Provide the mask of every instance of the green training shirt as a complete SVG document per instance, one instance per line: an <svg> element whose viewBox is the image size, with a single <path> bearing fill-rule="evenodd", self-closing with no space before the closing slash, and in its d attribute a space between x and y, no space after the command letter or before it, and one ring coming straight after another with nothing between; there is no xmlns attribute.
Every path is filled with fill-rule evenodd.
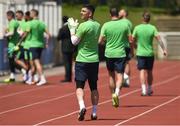
<svg viewBox="0 0 180 126"><path fill-rule="evenodd" d="M44 22L40 21L39 33L38 40L40 47L44 47L45 46L45 42L44 39L45 41L44 34L45 30L46 32L47 27Z"/></svg>
<svg viewBox="0 0 180 126"><path fill-rule="evenodd" d="M124 18L120 20L125 24L129 26L130 31L132 31L133 26L132 25L131 21L126 18ZM125 47L130 48L130 44L128 36L126 39L125 46Z"/></svg>
<svg viewBox="0 0 180 126"><path fill-rule="evenodd" d="M124 21L118 20L111 20L113 21L106 22L102 27L101 32L101 36L104 36L106 40L105 55L108 58L119 58L126 57L125 48L125 44L127 41L127 36L131 34L128 25L123 22Z"/></svg>
<svg viewBox="0 0 180 126"><path fill-rule="evenodd" d="M26 26L26 22L24 19L20 21L18 21L19 23L18 31L19 30L23 32L25 32ZM21 46L24 46L24 40L21 44Z"/></svg>
<svg viewBox="0 0 180 126"><path fill-rule="evenodd" d="M137 26L136 26L133 32L133 37L136 38L137 42L137 48L136 55L139 56L154 56L153 45L153 39L156 35L157 37L158 32L155 26L154 26L150 24L141 24Z"/></svg>
<svg viewBox="0 0 180 126"><path fill-rule="evenodd" d="M19 25L18 21L17 21L13 19L8 23L8 29L7 27L8 32L13 32L14 34L13 35L8 37L8 48L13 48L18 42L19 38L19 34L17 33L17 29Z"/></svg>
<svg viewBox="0 0 180 126"><path fill-rule="evenodd" d="M76 61L80 62L91 63L95 62L99 62L98 51L98 39L100 31L100 24L97 22L93 20L90 20L86 21L80 24L77 30L76 35L77 37L81 39L79 44L78 45L78 51L76 59Z"/></svg>
<svg viewBox="0 0 180 126"><path fill-rule="evenodd" d="M25 32L29 32L28 33L24 41L24 47L25 49L29 49L31 44L31 40L30 42L31 38L31 34L32 35L30 31L30 27L29 29L31 21L27 21L25 24Z"/></svg>
<svg viewBox="0 0 180 126"><path fill-rule="evenodd" d="M26 47L32 48L30 47L40 48L44 48L44 41L41 41L44 39L44 35L42 39L42 33L43 35L45 30L44 26L45 27L42 23L42 22L36 19L32 19L34 20L28 22L26 25L26 32L28 32L28 36L26 38L26 43L25 41L26 45L25 43Z"/></svg>

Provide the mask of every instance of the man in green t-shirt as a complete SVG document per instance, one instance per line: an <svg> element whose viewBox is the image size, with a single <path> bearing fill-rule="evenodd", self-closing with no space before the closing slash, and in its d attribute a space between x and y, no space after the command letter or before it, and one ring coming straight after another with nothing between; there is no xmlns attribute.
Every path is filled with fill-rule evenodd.
<svg viewBox="0 0 180 126"><path fill-rule="evenodd" d="M127 42L127 38L130 37L131 33L129 28L127 24L120 20L119 21L118 13L118 9L116 8L112 8L110 9L111 21L107 22L103 25L101 29L101 33L99 39L99 43L106 42L105 50L106 64L108 71L109 75L110 89L112 96L112 103L114 107L118 107L119 105L119 100L120 88L123 81L123 77L125 66L126 59L125 44Z"/></svg>
<svg viewBox="0 0 180 126"><path fill-rule="evenodd" d="M18 41L19 37L18 32L17 34L17 29L19 25L17 21L13 18L15 18L15 15L13 11L7 11L7 13L6 13L8 21L9 21L8 26L5 32L5 35L3 35L7 38L8 42L8 54L9 62L10 70L11 74L10 72L10 76L9 78L4 80L4 82L14 82L15 80L15 55L14 48L16 45Z"/></svg>
<svg viewBox="0 0 180 126"><path fill-rule="evenodd" d="M46 84L46 80L44 75L43 73L42 66L40 62L41 55L42 51L45 46L47 47L48 43L47 43L49 38L50 36L49 32L48 32L46 27L44 23L43 22L38 20L38 11L36 9L32 9L30 12L30 16L32 19L32 20L27 22L26 25L25 31L22 37L23 40L25 37L25 42L24 47L25 49L29 49L30 54L32 58L32 59L30 60L34 62L30 64L31 68L29 72L29 77L27 81L25 82L28 84L33 84L33 76L35 73L35 68L36 68L39 78L39 83L38 81L36 85L39 86ZM44 40L44 32L48 33L47 34L47 38L46 36L47 41L45 43Z"/></svg>
<svg viewBox="0 0 180 126"><path fill-rule="evenodd" d="M126 64L124 74L124 80L122 86L125 87L129 87L130 85L130 63L129 63L132 56L130 55L134 53L131 52L133 52L132 43L129 42L128 38L128 36L125 44L126 58ZM132 31L132 25L131 21L127 18L128 16L128 11L124 9L121 9L119 12L119 18L128 25L131 31Z"/></svg>
<svg viewBox="0 0 180 126"><path fill-rule="evenodd" d="M22 43L18 43L18 47L16 47L20 49L16 51L18 52L17 53L15 58L15 62L20 66L21 66L22 69L21 70L23 74L23 82L27 81L28 77L27 72L29 68L28 69L28 65L27 61L25 64L25 59L24 52L25 54L24 45L24 41L20 42ZM16 18L19 23L19 27L18 27L17 31L20 37L24 34L22 33L25 32L25 28L27 17L30 17L27 15L27 11L25 14L25 17L23 11L19 10L17 10L16 13Z"/></svg>
<svg viewBox="0 0 180 126"><path fill-rule="evenodd" d="M97 106L99 98L98 90L97 90L98 70L99 65L98 48L98 39L100 31L100 24L94 20L93 21L93 17L95 9L92 5L86 5L82 7L81 12L81 17L84 21L84 22L80 24L76 32L75 31L78 24L73 18L69 18L68 21L68 26L70 30L71 34L71 39L73 44L76 45L78 44L78 49L75 66L75 72L76 90L76 94L80 109L78 117L79 122L80 121L84 120L84 115L85 117L86 110L84 102L84 91L83 91L85 84L86 80L88 80L91 92L91 99L93 106L91 116L92 121L97 119Z"/></svg>
<svg viewBox="0 0 180 126"><path fill-rule="evenodd" d="M158 34L156 27L150 24L149 25L150 18L150 14L147 12L146 11L143 15L143 23L135 27L134 31L133 32L133 41L137 43L137 48L136 53L138 62L137 66L140 72L140 80L142 91L142 96L149 95L149 96L152 95L153 91L152 90L153 74L152 73L154 61L153 41L154 36L158 41L163 51L163 55L167 55L167 53L165 47ZM147 92L146 90L146 84L148 84Z"/></svg>

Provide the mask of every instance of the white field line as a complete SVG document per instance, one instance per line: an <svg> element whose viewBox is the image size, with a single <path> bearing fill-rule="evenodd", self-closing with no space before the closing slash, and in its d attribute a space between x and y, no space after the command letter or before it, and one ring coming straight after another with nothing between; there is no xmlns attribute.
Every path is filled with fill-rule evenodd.
<svg viewBox="0 0 180 126"><path fill-rule="evenodd" d="M60 119L70 116L79 112L79 110L75 111L74 111L65 115L59 116L58 117L43 121L36 124L33 125L35 126L42 125L43 124L54 121ZM154 83L156 84L152 86L154 87L158 86L163 85L169 82L179 78L180 76L180 75L176 75L178 76L175 76L166 80L156 83ZM137 89L135 90L134 90L125 94L120 96L120 98L122 98L137 92L141 90L142 89ZM112 101L111 99L104 101L98 104L98 105L102 105ZM92 108L92 106L88 106L87 109L87 110L91 108Z"/></svg>
<svg viewBox="0 0 180 126"><path fill-rule="evenodd" d="M8 110L0 112L0 115L4 114L18 110L23 109L28 107L32 107L32 106L41 104L53 101L58 100L62 98L63 98L76 94L73 92L71 93L69 93L65 95L54 98L52 98L50 99L37 102L23 106ZM19 92L11 94L4 96L2 97L8 97L20 94L27 92L33 91L38 89L30 89L30 90ZM136 78L136 76L135 76L130 79L132 79ZM107 85L103 85L100 87L104 87ZM107 74L104 74L100 76L104 76ZM88 89L85 89L86 92ZM46 88L48 87L44 87L42 88ZM170 68L169 66L168 68ZM140 90L139 88L138 90ZM1 100L1 96L0 98ZM109 100L108 101L109 103ZM103 103L104 105L104 102Z"/></svg>
<svg viewBox="0 0 180 126"><path fill-rule="evenodd" d="M53 86L43 86L39 88L35 88L26 90L13 93L6 95L0 97L0 99L1 99L13 96L21 94L26 93L33 91L34 91L47 88L51 87L55 87Z"/></svg>
<svg viewBox="0 0 180 126"><path fill-rule="evenodd" d="M66 94L62 96L57 97L48 99L46 100L44 100L30 104L19 107L12 109L11 109L4 111L0 112L0 115L4 114L18 110L23 109L28 107L32 107L32 106L41 104L54 101L57 100L67 97L74 95L75 95L75 91L72 92L67 94ZM99 86L99 88L103 88L107 86L106 84ZM89 91L88 87L87 89L83 90L85 91ZM133 77L131 78L133 79L137 77L135 76ZM28 91L30 91L29 89ZM7 95L6 97L8 97Z"/></svg>
<svg viewBox="0 0 180 126"><path fill-rule="evenodd" d="M0 100L1 99L13 96L21 94L26 93L33 91L35 91L41 89L47 88L51 86L49 86L45 87L45 86L41 88L30 89L23 91L21 91L9 94L8 95L0 96ZM167 71L169 68L171 70L173 68L177 68L177 65L174 65L174 66L163 68L165 69L160 69L163 71ZM104 73L100 74L100 76L106 76L107 74L108 73ZM133 78L132 76L131 80ZM52 85L52 87L53 87L53 86Z"/></svg>
<svg viewBox="0 0 180 126"><path fill-rule="evenodd" d="M146 111L142 113L132 117L126 120L116 124L113 126L118 126L122 124L126 123L130 121L138 118L151 112L155 110L168 104L180 98L180 95L176 97L161 104L155 107L153 107L153 108Z"/></svg>

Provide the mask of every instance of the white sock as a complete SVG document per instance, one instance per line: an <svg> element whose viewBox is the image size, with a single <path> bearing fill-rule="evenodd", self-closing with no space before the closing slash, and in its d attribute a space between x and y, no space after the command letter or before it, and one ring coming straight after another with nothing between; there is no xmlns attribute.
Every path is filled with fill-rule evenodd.
<svg viewBox="0 0 180 126"><path fill-rule="evenodd" d="M126 84L129 85L130 83L129 75L125 73L124 74L124 79Z"/></svg>
<svg viewBox="0 0 180 126"><path fill-rule="evenodd" d="M13 79L15 78L15 74L14 73L10 73L10 78Z"/></svg>
<svg viewBox="0 0 180 126"><path fill-rule="evenodd" d="M146 84L142 84L141 86L142 90L142 93L145 94L146 94Z"/></svg>
<svg viewBox="0 0 180 126"><path fill-rule="evenodd" d="M85 106L85 105L83 100L81 100L80 102L79 100L79 104L80 110L81 110L86 107Z"/></svg>
<svg viewBox="0 0 180 126"><path fill-rule="evenodd" d="M40 76L40 81L46 81L45 76L43 75Z"/></svg>
<svg viewBox="0 0 180 126"><path fill-rule="evenodd" d="M34 81L37 82L39 81L39 78L38 74L35 74L34 77Z"/></svg>
<svg viewBox="0 0 180 126"><path fill-rule="evenodd" d="M97 112L97 105L93 105L92 112L94 114L98 113Z"/></svg>
<svg viewBox="0 0 180 126"><path fill-rule="evenodd" d="M125 73L124 74L124 79L128 79L129 77L129 75Z"/></svg>
<svg viewBox="0 0 180 126"><path fill-rule="evenodd" d="M118 88L115 89L115 93L118 97L119 95L120 89Z"/></svg>

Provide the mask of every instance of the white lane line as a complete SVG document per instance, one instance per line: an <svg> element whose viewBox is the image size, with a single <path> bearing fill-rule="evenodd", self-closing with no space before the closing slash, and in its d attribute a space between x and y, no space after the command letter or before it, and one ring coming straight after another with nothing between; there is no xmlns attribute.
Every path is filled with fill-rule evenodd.
<svg viewBox="0 0 180 126"><path fill-rule="evenodd" d="M47 88L51 87L55 87L53 86L51 86L47 85L49 86L39 87L41 88L30 89L23 91L21 91L13 93L6 95L0 97L0 99L6 98L9 97L21 94L26 93L33 91L34 91Z"/></svg>
<svg viewBox="0 0 180 126"><path fill-rule="evenodd" d="M28 107L32 107L32 106L41 104L53 101L58 100L62 98L70 96L76 94L74 92L72 93L70 93L59 97L53 98L50 99L37 102L23 106L12 109L1 112L0 111L0 115L4 114L18 110L23 109Z"/></svg>
<svg viewBox="0 0 180 126"><path fill-rule="evenodd" d="M34 91L47 88L51 87L55 87L57 85L46 85L48 86L43 86L39 88L37 87L34 89L30 89L23 91L21 91L9 94L8 95L0 96L0 100L1 99L13 96L21 94L26 93L33 91ZM101 75L101 77L107 76L108 75L104 73L104 74ZM54 81L53 83L55 83ZM132 76L132 78L133 78L133 77Z"/></svg>
<svg viewBox="0 0 180 126"><path fill-rule="evenodd" d="M70 96L76 94L73 92L59 97L53 98L50 99L37 102L23 106L8 110L0 112L0 115L4 114L18 110L23 109L28 107L32 107L32 106L41 104L53 101L58 100L62 98ZM24 91L20 92L16 93L13 94L10 94L10 96L17 94L20 94ZM25 91L23 92L29 92L33 90L37 90L35 89L31 89L27 91ZM103 85L99 87L101 87L101 88L106 86L107 85ZM136 78L136 76L135 76L130 79L132 79ZM50 87L50 86L46 86L48 87L42 87L45 88ZM105 102L110 102L111 100L107 101ZM85 89L86 92L88 89ZM7 97L9 96L5 96L3 97ZM105 104L104 101L103 104ZM54 86L51 86L51 88L52 87ZM138 90L139 92L139 89Z"/></svg>
<svg viewBox="0 0 180 126"><path fill-rule="evenodd" d="M0 115L4 114L18 110L23 109L28 107L32 107L32 106L41 104L49 102L58 100L69 96L75 95L75 92L71 92L73 93L69 93L65 95L53 98L50 98L50 99L37 102L23 106L12 109L11 109L4 111L0 112ZM106 84L99 86L99 88L103 88L107 86ZM89 91L89 89L87 88L83 91ZM134 79L138 76L134 76L134 77L131 78Z"/></svg>
<svg viewBox="0 0 180 126"><path fill-rule="evenodd" d="M47 88L50 87L50 86L47 86L45 87L45 86L41 88L36 88L36 89L29 89L30 90L20 91L15 93L12 93L7 95L4 95L4 96L0 96L0 99L7 98L7 97L15 96L15 95L23 94L23 93L27 93L32 91L35 91L41 89ZM171 67L166 67L167 68L161 69L162 71L165 71L169 69L172 69L172 68L177 68L177 65L171 66ZM107 75L107 73L102 73L102 74L100 74L100 76L106 76ZM51 86L51 87L54 87L54 86ZM134 71L135 69L133 69ZM133 67L134 68L134 67ZM132 78L131 78L132 79Z"/></svg>
<svg viewBox="0 0 180 126"><path fill-rule="evenodd" d="M62 116L58 116L58 117L43 121L33 125L34 126L42 125L43 124L54 121L60 119L70 116L79 112L79 110L72 112ZM176 75L178 76L175 76L166 80L156 83L154 83L156 84L152 86L154 87L158 86L163 85L169 82L179 78L180 76L180 75ZM135 90L134 90L125 94L120 96L120 98L122 98L137 92L141 90L142 89L137 89ZM111 100L110 98L109 100L107 100L103 102L99 103L99 105L101 105L105 104L112 101ZM87 109L87 110L91 108L92 108L92 106L88 106Z"/></svg>
<svg viewBox="0 0 180 126"><path fill-rule="evenodd" d="M68 114L54 118L44 121L34 125L32 126L36 126L44 124L50 122L63 118L70 116L79 112L79 110L72 112ZM122 98L129 95L134 93L140 90L141 89L137 89L135 90L120 96L120 98ZM101 105L108 103L112 101L112 99L108 99L110 100L107 100L98 104L98 106ZM92 106L89 106L86 108L87 110L92 108Z"/></svg>
<svg viewBox="0 0 180 126"><path fill-rule="evenodd" d="M157 106L142 113L132 117L126 120L114 125L114 126L118 126L125 123L138 118L153 111L154 110L155 110L170 103L180 98L180 95L170 100L168 100L168 101L161 104Z"/></svg>

